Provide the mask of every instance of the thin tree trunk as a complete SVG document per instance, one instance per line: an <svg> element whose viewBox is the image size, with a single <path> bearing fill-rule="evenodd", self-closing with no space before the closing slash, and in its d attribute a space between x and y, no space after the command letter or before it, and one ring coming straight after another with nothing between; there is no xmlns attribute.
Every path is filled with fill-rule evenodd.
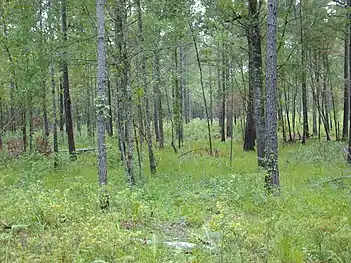
<svg viewBox="0 0 351 263"><path fill-rule="evenodd" d="M44 136L47 137L49 136L49 127L47 111L46 100L46 84L44 80L43 82L43 100L43 114L44 130Z"/></svg>
<svg viewBox="0 0 351 263"><path fill-rule="evenodd" d="M210 122L212 127L213 123L213 95L212 78L212 67L210 64L209 69L209 85L210 101L210 113L209 111L210 117Z"/></svg>
<svg viewBox="0 0 351 263"><path fill-rule="evenodd" d="M142 179L142 161L141 154L140 150L138 137L137 135L136 126L134 122L134 118L133 120L133 124L135 137L135 143L137 152L138 160L139 177L140 182Z"/></svg>
<svg viewBox="0 0 351 263"><path fill-rule="evenodd" d="M23 147L23 151L26 152L27 148L27 118L26 109L25 102L22 109L22 131Z"/></svg>
<svg viewBox="0 0 351 263"><path fill-rule="evenodd" d="M63 87L63 83L61 78L59 88L59 99L60 121L60 132L63 132L64 130L64 123L65 125L64 116L64 102L63 93L64 95Z"/></svg>
<svg viewBox="0 0 351 263"><path fill-rule="evenodd" d="M108 74L107 79L107 90L108 106L109 106L108 110L107 127L107 132L110 138L111 137L113 136L113 123L112 102L112 95L110 77Z"/></svg>
<svg viewBox="0 0 351 263"><path fill-rule="evenodd" d="M289 107L289 101L290 103L288 92L287 93L285 82L283 86L284 92L285 108L286 118L288 127L289 141L292 142L293 142L292 132L291 128L289 112L290 112Z"/></svg>
<svg viewBox="0 0 351 263"><path fill-rule="evenodd" d="M34 135L33 126L33 110L32 97L30 97L29 102L29 106L30 104L29 109L29 149L31 153L33 150L33 133Z"/></svg>
<svg viewBox="0 0 351 263"><path fill-rule="evenodd" d="M227 66L225 62L226 62L225 53L225 46L223 42L222 57L222 80L221 85L222 83L221 100L221 121L222 119L221 126L221 141L224 142L225 142L226 138L225 127L226 107L226 68Z"/></svg>
<svg viewBox="0 0 351 263"><path fill-rule="evenodd" d="M55 168L58 167L58 145L57 126L57 114L56 97L55 88L56 90L55 83L54 67L54 63L55 62L51 61L50 71L51 79L52 97L53 117L53 139L54 155L55 153L54 160L54 166Z"/></svg>
<svg viewBox="0 0 351 263"><path fill-rule="evenodd" d="M136 0L137 9L138 17L138 35L141 52L141 57L142 63L141 67L142 71L142 78L145 95L145 125L147 141L149 156L149 158L150 170L152 174L156 173L156 162L155 157L153 151L153 146L151 130L151 118L149 102L149 97L150 95L148 85L146 69L146 58L144 48L143 49L144 41L143 31L142 18L141 7L140 0Z"/></svg>
<svg viewBox="0 0 351 263"><path fill-rule="evenodd" d="M174 138L174 126L173 117L169 101L168 90L167 88L165 89L166 93L166 100L168 112L170 118L171 126L171 145L175 153L177 154L177 148L175 147Z"/></svg>
<svg viewBox="0 0 351 263"><path fill-rule="evenodd" d="M155 98L157 106L157 112L158 116L157 117L158 123L157 128L158 126L159 136L159 145L160 149L164 149L164 138L163 119L164 115L162 105L162 94L160 88L161 84L161 80L160 63L159 50L156 50L154 56L155 54L155 62L154 60L155 66L154 64L155 70L155 84L154 86L156 90L155 91Z"/></svg>
<svg viewBox="0 0 351 263"><path fill-rule="evenodd" d="M133 146L133 123L132 118L133 114L132 101L132 95L130 83L130 58L128 57L128 53L126 40L127 30L127 17L125 14L127 13L126 0L120 0L120 15L122 18L122 28L121 32L122 50L122 67L123 71L122 90L124 97L124 107L125 109L124 120L125 125L124 126L126 146L126 157L125 164L126 174L131 188L135 185L135 180L133 162L134 147ZM141 140L140 142L140 152L142 147ZM142 127L138 128L141 129Z"/></svg>
<svg viewBox="0 0 351 263"><path fill-rule="evenodd" d="M195 49L197 62L199 70L200 77L200 81L202 92L203 99L206 117L207 122L208 134L209 145L210 151L210 155L213 155L212 142L211 132L211 128L208 110L206 97L205 93L205 89L203 79L203 75L201 63L198 49L196 40L193 29L190 23L189 22L189 27L191 31L194 45Z"/></svg>
<svg viewBox="0 0 351 263"><path fill-rule="evenodd" d="M301 65L302 69L301 73L302 95L302 100L303 122L303 127L302 144L305 144L307 139L309 135L308 118L308 112L307 105L308 101L307 97L307 93L306 66L306 46L304 36L305 32L304 28L304 24L302 10L302 2L300 2L300 31L301 53Z"/></svg>

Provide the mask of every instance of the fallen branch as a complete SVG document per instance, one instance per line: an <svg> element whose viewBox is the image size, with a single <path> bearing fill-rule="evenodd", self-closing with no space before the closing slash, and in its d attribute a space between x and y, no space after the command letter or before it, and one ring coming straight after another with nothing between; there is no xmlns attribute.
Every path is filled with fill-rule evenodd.
<svg viewBox="0 0 351 263"><path fill-rule="evenodd" d="M197 244L183 241L169 241L157 242L152 240L134 239L148 245L158 244L162 244L166 246L178 249L194 249L199 246ZM205 247L209 249L213 249L216 247L213 245L206 245Z"/></svg>
<svg viewBox="0 0 351 263"><path fill-rule="evenodd" d="M332 182L338 181L346 179L351 179L351 176L343 176L341 177L335 178L328 180L322 182L317 185L319 185Z"/></svg>

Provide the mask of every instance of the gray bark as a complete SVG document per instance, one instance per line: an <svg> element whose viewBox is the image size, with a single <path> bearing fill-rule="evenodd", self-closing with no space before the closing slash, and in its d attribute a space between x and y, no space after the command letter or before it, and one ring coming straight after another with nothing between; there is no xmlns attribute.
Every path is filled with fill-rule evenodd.
<svg viewBox="0 0 351 263"><path fill-rule="evenodd" d="M348 138L348 128L350 105L350 96L349 92L350 86L350 46L349 42L350 26L350 22L348 19L348 24L347 22L345 30L344 49L344 91L343 120L343 127L342 140L347 140Z"/></svg>
<svg viewBox="0 0 351 263"><path fill-rule="evenodd" d="M105 79L106 67L105 35L104 20L104 8L105 0L97 0L96 3L97 28L98 30L98 40L97 55L98 61L97 84L97 134L98 156L98 179L100 187L102 187L102 190L100 194L100 207L103 209L107 208L109 205L108 195L105 188L107 184L107 158L105 138L105 115L107 114L106 109Z"/></svg>
<svg viewBox="0 0 351 263"><path fill-rule="evenodd" d="M248 42L253 46L251 47L252 65L251 72L249 72L250 77L250 81L252 81L254 92L254 118L256 135L257 145L257 151L258 165L264 167L265 136L265 132L264 107L264 99L262 99L262 92L263 88L262 79L262 58L261 43L260 20L260 12L257 0L250 0L249 3L250 22L249 37L252 40Z"/></svg>
<svg viewBox="0 0 351 263"><path fill-rule="evenodd" d="M267 166L268 172L265 179L266 185L266 189L269 191L279 187L278 153L277 126L277 43L276 45L277 39L276 35L277 33L277 12L278 0L268 0L268 13L267 18L268 22L267 27L267 48L266 71L266 122L267 124L266 151Z"/></svg>

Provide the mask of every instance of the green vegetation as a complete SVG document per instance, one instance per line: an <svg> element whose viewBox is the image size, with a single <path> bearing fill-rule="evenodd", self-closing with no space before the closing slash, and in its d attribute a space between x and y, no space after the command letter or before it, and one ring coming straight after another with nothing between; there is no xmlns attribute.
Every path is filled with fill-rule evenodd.
<svg viewBox="0 0 351 263"><path fill-rule="evenodd" d="M205 125L195 121L185 129L196 131L199 138L192 138L177 156L170 147L156 152L158 172L150 177L147 164L143 173L143 183L130 190L124 178L124 169L119 160L115 140L111 140L108 153L110 206L109 211L101 212L98 203L98 192L96 156L92 153L79 155L77 162L69 162L67 157L60 156L61 167L54 171L52 155L47 158L40 155L24 155L14 160L2 155L0 174L0 262L243 262L351 262L351 205L350 179L326 182L331 179L350 175L351 171L345 159L340 158L344 151L344 144L339 142L314 142L310 140L307 145L281 144L279 163L281 179L281 192L279 196L266 196L263 189L264 171L257 171L256 152L242 152L242 143L237 140L234 145L233 167L229 166L229 143L215 143L219 157L211 157L203 147L206 136ZM168 246L165 242L186 242L197 245L193 249Z"/></svg>

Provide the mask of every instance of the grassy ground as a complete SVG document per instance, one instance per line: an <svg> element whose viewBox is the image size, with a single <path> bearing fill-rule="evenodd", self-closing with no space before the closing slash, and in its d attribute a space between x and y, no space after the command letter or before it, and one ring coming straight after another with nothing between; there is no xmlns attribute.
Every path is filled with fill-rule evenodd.
<svg viewBox="0 0 351 263"><path fill-rule="evenodd" d="M98 192L96 158L93 154L80 155L78 161L72 164L62 156L60 170L53 171L52 160L39 156L25 156L11 161L2 156L0 171L0 262L241 262L351 262L351 206L350 179L325 182L329 179L351 175L351 171L343 155L343 144L334 142L311 142L307 145L286 145L281 147L279 162L282 188L280 196L267 197L263 190L264 172L257 170L255 153L243 153L240 141L234 144L234 158L232 167L229 166L229 143L221 144L216 142L214 147L219 149L219 158L211 157L203 150L194 151L178 158L180 154L193 149L203 148L206 142L192 137L177 156L169 149L157 152L158 170L156 175L150 176L146 167L142 174L144 184L130 190L125 182L122 165L118 162L117 150L109 150L109 176L110 210L104 213L99 210L97 201ZM181 241L196 244L195 248L182 249L165 245L165 241L172 242Z"/></svg>

